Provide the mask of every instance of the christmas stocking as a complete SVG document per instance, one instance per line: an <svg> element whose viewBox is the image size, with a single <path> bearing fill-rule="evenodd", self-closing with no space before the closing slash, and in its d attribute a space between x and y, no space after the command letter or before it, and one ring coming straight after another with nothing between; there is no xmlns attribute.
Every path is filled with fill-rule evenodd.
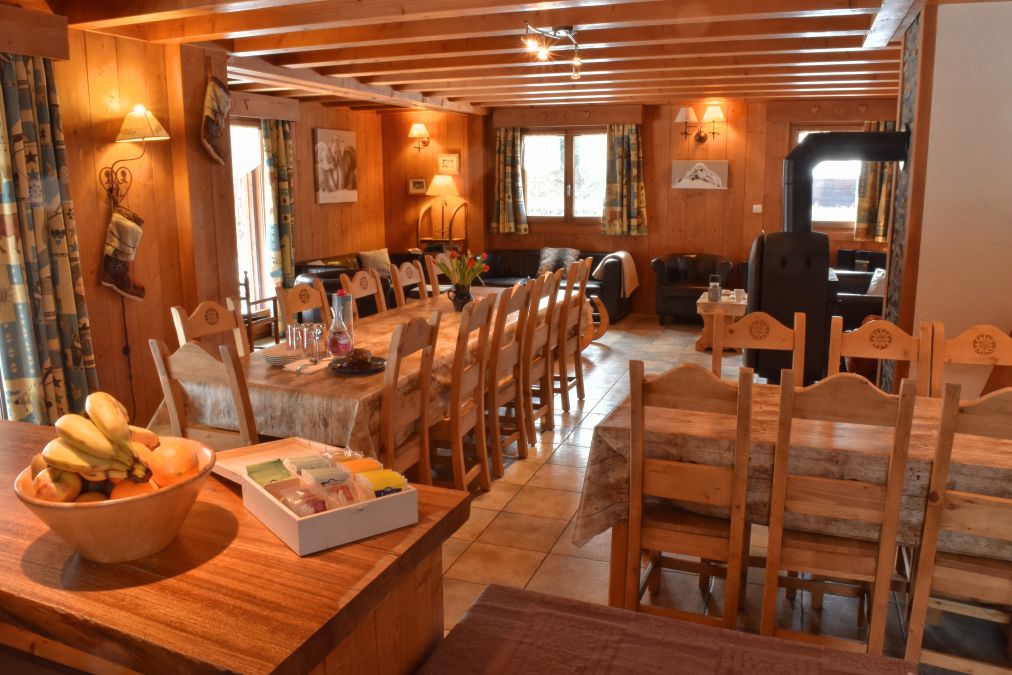
<svg viewBox="0 0 1012 675"><path fill-rule="evenodd" d="M143 220L133 212L118 205L113 211L107 231L101 277L101 283L127 298L139 301L145 297L145 289L130 277L129 266L136 256L137 248L141 239Z"/></svg>
<svg viewBox="0 0 1012 675"><path fill-rule="evenodd" d="M227 87L218 79L212 76L208 81L203 110L203 120L201 128L201 137L202 143L210 156L220 164L225 165L223 149L225 125L225 121L231 106L231 99Z"/></svg>

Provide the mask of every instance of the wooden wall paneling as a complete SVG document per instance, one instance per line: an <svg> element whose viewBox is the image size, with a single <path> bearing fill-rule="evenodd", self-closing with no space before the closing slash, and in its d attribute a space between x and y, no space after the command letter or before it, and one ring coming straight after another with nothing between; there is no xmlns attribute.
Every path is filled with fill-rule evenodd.
<svg viewBox="0 0 1012 675"><path fill-rule="evenodd" d="M777 232L782 230L782 194L783 160L790 147L790 124L786 121L767 118L766 139L763 202L763 227L766 232Z"/></svg>
<svg viewBox="0 0 1012 675"><path fill-rule="evenodd" d="M746 259L755 238L763 229L763 214L754 214L752 208L756 204L762 205L765 212L764 196L766 161L766 151L767 105L763 102L748 102L747 107L747 119L746 124L744 193L741 238L742 251L744 255L742 259Z"/></svg>
<svg viewBox="0 0 1012 675"><path fill-rule="evenodd" d="M465 118L466 127L465 155L462 159L462 169L466 169L466 182L462 181L462 188L469 196L468 239L473 251L486 251L486 233L489 216L486 203L485 183L488 172L494 172L494 165L491 160L491 153L486 152L487 144L485 133L486 126L483 117L469 116Z"/></svg>
<svg viewBox="0 0 1012 675"><path fill-rule="evenodd" d="M746 165L747 145L747 118L748 110L746 101L728 101L727 110L728 121L726 125L727 145L726 153L729 166L729 182L726 197L722 202L721 221L713 224L717 227L716 235L721 243L720 249L723 254L736 261L744 259L743 251L747 251L747 245L743 240L743 205L746 188L749 178Z"/></svg>

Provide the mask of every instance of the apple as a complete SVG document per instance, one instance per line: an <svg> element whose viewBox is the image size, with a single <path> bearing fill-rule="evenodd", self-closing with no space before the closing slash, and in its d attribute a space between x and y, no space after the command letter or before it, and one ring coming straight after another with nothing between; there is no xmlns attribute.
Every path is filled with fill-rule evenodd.
<svg viewBox="0 0 1012 675"><path fill-rule="evenodd" d="M80 495L83 485L82 479L79 474L50 467L41 471L35 478L33 482L34 493L37 498L48 501L61 502L69 502L74 500Z"/></svg>
<svg viewBox="0 0 1012 675"><path fill-rule="evenodd" d="M30 464L31 470L31 475L33 479L42 471L48 467L48 465L45 459L41 453L37 453L32 459Z"/></svg>

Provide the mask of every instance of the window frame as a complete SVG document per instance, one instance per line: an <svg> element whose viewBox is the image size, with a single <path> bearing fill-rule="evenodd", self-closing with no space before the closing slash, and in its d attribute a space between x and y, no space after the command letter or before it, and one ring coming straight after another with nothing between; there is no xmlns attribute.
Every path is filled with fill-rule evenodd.
<svg viewBox="0 0 1012 675"><path fill-rule="evenodd" d="M581 135L607 134L607 126L587 126L585 127L550 127L526 128L521 131L524 142L528 136L547 135L562 135L564 139L564 174L563 187L564 207L562 216L533 216L528 213L528 224L535 227L542 226L545 230L554 229L558 231L576 230L582 232L589 226L600 226L601 216L574 216L575 170L575 137ZM525 204L528 203L527 196L528 181L526 169L522 158L521 167ZM607 165L603 168L607 171Z"/></svg>
<svg viewBox="0 0 1012 675"><path fill-rule="evenodd" d="M799 143L799 137L803 132L858 131L863 131L865 126L861 123L851 122L839 122L835 123L814 123L790 124L789 151L794 149ZM820 221L812 220L812 231L822 232L833 238L853 239L856 235L856 211L855 219L851 221Z"/></svg>
<svg viewBox="0 0 1012 675"><path fill-rule="evenodd" d="M266 210L266 187L264 146L265 144L261 122L259 119L237 118L232 120L233 125L257 129L260 146L260 164L251 172L252 176L247 189L247 203L253 208L250 208L252 234L251 238L254 248L253 255L257 262L250 279L250 301L258 301L272 296L272 290L269 286L269 272L265 268L268 264L269 256L267 252L269 245L266 238L267 215Z"/></svg>

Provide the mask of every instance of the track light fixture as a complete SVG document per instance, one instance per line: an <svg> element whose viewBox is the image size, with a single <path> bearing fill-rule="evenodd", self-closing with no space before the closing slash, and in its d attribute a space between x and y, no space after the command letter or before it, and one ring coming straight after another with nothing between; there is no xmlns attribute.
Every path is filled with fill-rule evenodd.
<svg viewBox="0 0 1012 675"><path fill-rule="evenodd" d="M582 61L580 55L580 47L575 37L576 33L575 29L571 26L554 27L546 30L531 26L529 23L525 22L525 34L522 39L522 43L526 50L532 54L538 61L549 61L551 57L550 51L558 42L568 40L574 48L574 55L570 61L573 68L571 76L572 80L580 80L580 68Z"/></svg>

